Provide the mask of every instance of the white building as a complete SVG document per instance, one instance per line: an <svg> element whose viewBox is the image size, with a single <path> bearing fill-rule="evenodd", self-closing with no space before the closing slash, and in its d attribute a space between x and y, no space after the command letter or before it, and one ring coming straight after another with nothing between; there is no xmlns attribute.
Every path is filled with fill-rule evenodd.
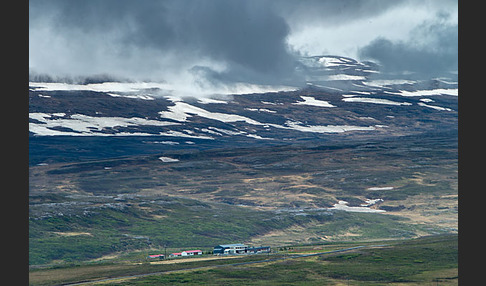
<svg viewBox="0 0 486 286"><path fill-rule="evenodd" d="M190 250L188 251L183 251L179 253L173 253L168 256L170 257L189 256L200 255L201 255L204 253L200 250Z"/></svg>

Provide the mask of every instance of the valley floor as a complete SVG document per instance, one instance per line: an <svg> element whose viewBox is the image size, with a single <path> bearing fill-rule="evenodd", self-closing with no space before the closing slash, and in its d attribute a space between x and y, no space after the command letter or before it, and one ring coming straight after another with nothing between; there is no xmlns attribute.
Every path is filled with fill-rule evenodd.
<svg viewBox="0 0 486 286"><path fill-rule="evenodd" d="M174 264L127 261L111 261L93 265L87 264L32 270L30 274L30 285L50 285L54 284L73 285L154 285L158 284L213 285L437 285L458 285L457 235L438 235L416 239L385 241L380 244L341 244L295 245L267 255L237 256L232 259L208 258L203 261L199 259L185 259L183 263Z"/></svg>

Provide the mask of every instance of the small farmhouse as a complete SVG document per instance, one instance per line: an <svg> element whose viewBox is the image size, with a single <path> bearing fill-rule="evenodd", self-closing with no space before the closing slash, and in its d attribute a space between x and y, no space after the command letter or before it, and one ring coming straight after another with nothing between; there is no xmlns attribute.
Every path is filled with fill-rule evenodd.
<svg viewBox="0 0 486 286"><path fill-rule="evenodd" d="M191 250L187 251L183 251L181 254L182 256L195 255L202 255L202 251L200 250Z"/></svg>
<svg viewBox="0 0 486 286"><path fill-rule="evenodd" d="M168 256L170 257L189 256L197 255L201 255L203 254L201 250L189 250L187 251L183 251L179 253L173 253Z"/></svg>

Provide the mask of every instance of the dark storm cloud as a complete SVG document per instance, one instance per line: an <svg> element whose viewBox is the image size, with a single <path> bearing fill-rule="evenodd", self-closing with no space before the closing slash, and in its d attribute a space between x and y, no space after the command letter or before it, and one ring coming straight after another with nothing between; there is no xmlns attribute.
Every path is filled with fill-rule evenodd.
<svg viewBox="0 0 486 286"><path fill-rule="evenodd" d="M393 41L383 37L379 37L374 40L368 45L360 49L359 56L363 58L377 61L381 64L384 71L393 72L412 72L421 75L436 75L445 74L452 71L457 71L458 65L458 25L447 23L449 15L445 13L438 13L433 21L426 21L411 31L409 40L403 41Z"/></svg>
<svg viewBox="0 0 486 286"><path fill-rule="evenodd" d="M402 0L387 1L379 0L328 0L304 0L300 1L288 0L279 0L274 3L276 9L287 15L290 21L295 21L296 25L303 24L305 25L318 23L323 21L330 26L335 26L362 18L367 18L384 13L394 7L401 5L408 1Z"/></svg>
<svg viewBox="0 0 486 286"><path fill-rule="evenodd" d="M190 26L194 29L189 37L196 37L199 45L214 58L228 59L241 66L250 68L260 72L276 71L280 67L285 67L291 59L285 47L285 39L290 30L284 19L277 15L266 6L251 4L251 2L212 1L206 2L195 10L189 16L192 22Z"/></svg>
<svg viewBox="0 0 486 286"><path fill-rule="evenodd" d="M277 14L263 1L179 1L171 6L172 11L177 11L176 15L184 15L180 17L175 16L171 20L178 36L177 46L191 47L191 50L213 59L227 63L230 69L222 73L212 73L215 78L240 81L265 82L276 82L291 78L295 63L295 57L288 51L285 41L290 29L285 20Z"/></svg>
<svg viewBox="0 0 486 286"><path fill-rule="evenodd" d="M141 44L145 44L149 42L161 44L160 40L162 37L171 36L171 26L167 23L168 13L163 1L158 1L148 0L140 2L125 0L92 0L74 1L52 0L38 0L34 1L29 1L29 16L31 29L42 24L41 19L50 19L49 26L63 37L69 36L69 31L80 31L86 34L87 37L89 33L98 33L103 34L117 32L121 32L130 35L136 34L145 39Z"/></svg>
<svg viewBox="0 0 486 286"><path fill-rule="evenodd" d="M132 79L169 80L183 76L197 77L196 82L201 80L216 84L220 82L245 82L269 84L302 84L304 76L296 72L297 60L302 51L289 44L288 40L292 33L299 33L309 28L336 29L358 21L397 12L399 7L427 5L434 11L439 7L444 10L457 5L457 1L428 1L406 0L397 1L363 0L322 1L312 0L295 1L247 0L167 0L163 1L97 0L69 1L61 0L29 0L29 62L31 70L56 75L79 75L108 74ZM385 24L381 29L367 31L372 37L360 51L360 56L380 61L389 70L409 69L434 70L450 66L451 59L458 54L453 42L457 40L457 28L441 24L438 15L436 23L426 23L416 28L417 37L399 41L382 36L381 32L388 28ZM318 38L320 46L332 46L336 41L332 38ZM413 41L434 38L428 45L415 46ZM364 45L361 41L350 45ZM307 35L301 39L309 40Z"/></svg>
<svg viewBox="0 0 486 286"><path fill-rule="evenodd" d="M34 1L30 3L30 29L34 31L43 25L47 26L49 32L72 45L76 43L75 49L84 49L83 54L67 51L65 55L51 55L47 49L45 55L55 61L55 56L63 56L68 65L82 65L84 61L90 61L89 53L95 55L103 51L107 53L106 57L100 56L92 63L92 67L97 67L99 71L118 67L127 68L137 64L153 69L151 61L157 61L157 57L163 58L169 54L176 55L175 61L181 60L182 64L189 58L206 58L224 63L230 68L225 71L215 72L221 79L226 77L236 80L282 81L282 77L290 77L295 63L285 44L285 40L290 30L284 19L271 10L265 2L257 1L183 1ZM117 65L113 60L131 63ZM161 66L155 72L164 72L165 67ZM134 64L130 59L137 59ZM172 61L170 65L178 65Z"/></svg>

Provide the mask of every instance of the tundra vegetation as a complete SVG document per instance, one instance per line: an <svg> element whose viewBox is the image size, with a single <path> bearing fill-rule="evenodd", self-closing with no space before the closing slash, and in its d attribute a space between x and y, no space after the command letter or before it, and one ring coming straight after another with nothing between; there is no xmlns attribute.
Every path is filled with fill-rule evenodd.
<svg viewBox="0 0 486 286"><path fill-rule="evenodd" d="M340 243L299 244L281 248L268 255L252 255L232 256L225 258L204 254L204 258L175 259L167 261L146 261L141 254L132 255L88 263L67 265L30 270L30 285L49 285L81 281L96 281L107 278L112 280L103 281L103 285L155 285L164 284L177 285L181 284L188 285L438 285L458 285L458 253L457 234L444 234L404 240L404 239L354 243L350 242ZM353 247L360 244L365 247L346 252L324 253L328 251ZM295 257L300 254L316 254L325 253L315 256ZM150 274L141 278L132 275ZM240 264L245 262L254 262L251 264Z"/></svg>
<svg viewBox="0 0 486 286"><path fill-rule="evenodd" d="M239 148L212 150L179 150L167 152L164 156L180 159L176 162L166 163L159 161L160 155L149 155L34 166L30 167L29 226L29 261L31 265L81 262L134 251L149 252L167 245L172 248L207 248L224 243L242 242L278 246L299 243L353 241L405 238L444 233L457 233L457 140L450 136L410 137L378 142L335 143L327 145L305 144L275 147ZM359 207L371 199L382 199L368 208L386 211L379 213L364 213L340 211L331 208L339 201L347 201L349 206Z"/></svg>

